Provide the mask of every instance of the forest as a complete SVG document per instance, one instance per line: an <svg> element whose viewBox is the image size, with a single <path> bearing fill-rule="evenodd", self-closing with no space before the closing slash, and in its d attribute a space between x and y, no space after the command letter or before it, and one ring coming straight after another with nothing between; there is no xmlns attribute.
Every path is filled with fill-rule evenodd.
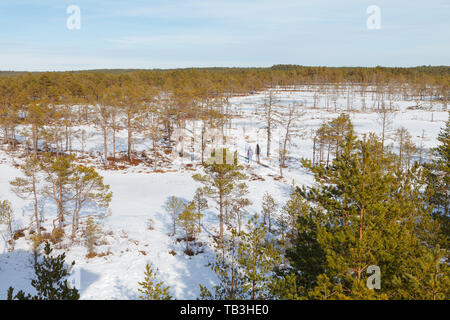
<svg viewBox="0 0 450 320"><path fill-rule="evenodd" d="M306 300L339 299L448 300L450 296L449 242L450 100L450 67L377 68L341 68L276 65L270 68L198 68L163 70L99 70L68 72L0 72L0 230L3 240L0 251L0 299L100 299L119 298L152 300L185 299L237 300L242 299ZM73 267L78 265L78 287L68 283ZM30 284L23 272L36 274Z"/></svg>

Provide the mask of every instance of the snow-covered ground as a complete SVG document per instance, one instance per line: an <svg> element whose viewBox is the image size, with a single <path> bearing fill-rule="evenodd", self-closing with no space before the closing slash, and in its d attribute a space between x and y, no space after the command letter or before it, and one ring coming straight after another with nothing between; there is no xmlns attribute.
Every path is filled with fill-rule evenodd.
<svg viewBox="0 0 450 320"><path fill-rule="evenodd" d="M217 211L212 202L203 219L203 231L200 237L202 253L189 257L183 253L185 243L171 236L171 218L164 209L164 203L171 195L190 201L199 184L192 179L192 175L201 170L195 164L192 169L181 164L190 162L190 157L179 159L174 153L170 168L159 168L166 172L154 172L152 167L141 165L120 170L103 171L99 161L94 159L95 164L114 194L110 210L103 220L102 227L105 234L105 242L96 248L97 252L106 254L88 259L86 249L81 242L66 248L67 261L75 261L80 281L81 299L138 299L138 282L143 280L145 264L151 263L159 269L159 278L171 287L170 292L176 299L196 299L199 295L199 283L211 287L215 281L215 276L208 264L214 260L214 252L211 235L218 232L218 222ZM288 198L293 180L297 184L312 184L312 178L299 163L301 157L312 158L311 130L318 127L325 121L338 116L344 109L346 97L338 98L338 112L311 108L313 97L311 93L299 92L279 92L278 96L280 105L303 101L307 107L301 121L305 136L296 139L289 149L288 167L284 171L284 178L279 180L277 131L275 129L271 160L265 157L266 140L261 110L265 94L261 93L230 99L231 109L238 114L226 130L229 146L238 150L246 171L252 178L248 181L252 213L260 213L263 194L268 190L281 206ZM439 105L435 105L434 111L408 110L415 103L410 101L395 101L399 109L393 121L392 131L402 126L408 129L414 142L429 148L436 146L438 133L449 116ZM8 253L4 241L0 241L0 299L4 299L9 285L32 293L29 280L33 277L32 260L29 237L27 231L24 237L17 240L15 250ZM15 227L19 229L29 227L33 210L30 202L19 198L11 192L9 182L20 174L12 158L0 150L0 200L7 199L12 202L16 218ZM380 135L381 127L374 112L361 112L361 100L354 99L350 117L358 134L373 132ZM251 146L254 150L257 143L261 146L263 167L253 163L247 164L244 158L246 147ZM92 152L103 151L102 137L98 130L86 127L92 134L86 144L86 150ZM55 206L48 199L43 208L44 217L49 221L55 214ZM148 149L151 144L148 139L139 136L134 147L138 151ZM118 152L126 150L126 131L118 133L117 148ZM149 230L146 223L150 217L155 222L154 230ZM81 145L74 140L74 148L80 150ZM186 142L185 149L189 152L190 145ZM372 101L368 97L366 103L371 106ZM194 125L188 122L188 128L192 129ZM83 211L84 216L93 211ZM388 139L387 144L391 144L394 140ZM195 159L200 158L197 151ZM319 106L325 102L319 100Z"/></svg>

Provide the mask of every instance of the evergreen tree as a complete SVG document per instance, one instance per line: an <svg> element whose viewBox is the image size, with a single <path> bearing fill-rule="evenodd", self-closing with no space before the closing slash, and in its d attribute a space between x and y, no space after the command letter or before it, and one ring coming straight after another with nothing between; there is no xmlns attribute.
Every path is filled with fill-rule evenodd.
<svg viewBox="0 0 450 320"><path fill-rule="evenodd" d="M276 212L278 205L273 197L267 192L266 192L263 197L262 206L263 222L264 224L268 223L268 231L271 232L272 219L272 215Z"/></svg>
<svg viewBox="0 0 450 320"><path fill-rule="evenodd" d="M62 233L62 227L65 217L67 203L71 200L72 196L71 192L72 188L70 179L74 170L74 164L73 166L74 156L58 156L54 159L50 154L46 154L40 164L41 169L44 173L47 184L42 190L45 196L46 196L56 201L57 209L58 230Z"/></svg>
<svg viewBox="0 0 450 320"><path fill-rule="evenodd" d="M172 216L173 224L173 235L177 234L176 233L176 225L179 214L181 213L184 207L184 204L182 200L174 196L170 196L165 203L165 208L168 213Z"/></svg>
<svg viewBox="0 0 450 320"><path fill-rule="evenodd" d="M14 249L14 243L15 241L14 236L13 225L14 219L13 210L11 204L8 200L2 200L4 201L0 201L0 225L3 224L6 226L8 235L7 242L10 246L8 251L13 251Z"/></svg>
<svg viewBox="0 0 450 320"><path fill-rule="evenodd" d="M14 296L14 290L11 286L8 291L8 300L78 300L80 296L76 288L70 288L66 278L70 273L71 268L76 264L73 261L70 268L68 268L65 263L65 253L52 258L51 254L53 250L48 242L46 242L44 250L44 254L42 261L37 263L34 267L36 278L31 281L31 284L35 289L37 293L34 297L30 294L26 294L22 291L20 291Z"/></svg>
<svg viewBox="0 0 450 320"><path fill-rule="evenodd" d="M70 195L75 204L72 216L72 238L75 237L75 234L79 226L79 216L81 211L86 204L94 204L105 209L108 208L112 198L112 193L109 185L104 184L103 177L92 168L84 167L86 166L76 165L73 170L69 181L71 186Z"/></svg>
<svg viewBox="0 0 450 320"><path fill-rule="evenodd" d="M283 225L286 226L286 239L284 239L285 235L282 233L284 245L287 248L291 247L296 241L297 233L297 222L298 218L308 210L308 206L303 197L299 193L292 189L291 194L289 199L286 203L282 208L282 212L280 218Z"/></svg>
<svg viewBox="0 0 450 320"><path fill-rule="evenodd" d="M236 225L238 233L242 232L241 231L242 223L245 215L249 213L247 209L252 203L246 196L248 195L248 187L246 183L237 183L232 194L228 200L229 205L231 208L231 214L235 219L235 224L231 223L231 228L236 229Z"/></svg>
<svg viewBox="0 0 450 320"><path fill-rule="evenodd" d="M86 247L88 251L87 257L91 257L95 256L95 246L98 240L100 239L101 235L101 230L100 226L96 223L93 216L89 216L87 220L86 219L86 223L83 234L85 242Z"/></svg>
<svg viewBox="0 0 450 320"><path fill-rule="evenodd" d="M408 298L402 290L409 292L412 285L406 280L413 278L426 283L429 276L425 271L439 264L437 274L445 273L446 264L441 261L443 252L436 244L441 233L431 218L430 211L423 196L420 172L413 166L412 170L404 171L398 169L396 157L384 150L382 144L372 135L359 141L349 132L343 152L334 160L331 166L316 166L305 160L303 162L314 174L316 182L315 186L307 189L298 190L298 194L310 202L309 215L301 216L297 225L299 242L289 255L300 296L312 298L379 299L393 298L395 299ZM370 290L365 287L366 270L371 265L379 266L383 278L381 290ZM443 289L448 278L438 276L430 289L435 291L435 297L446 296L443 292L436 292ZM419 264L424 264L422 268L413 268ZM432 255L433 250L438 250L439 254ZM287 294L293 290L286 290Z"/></svg>
<svg viewBox="0 0 450 320"><path fill-rule="evenodd" d="M449 119L447 120L445 128L442 129L438 137L439 145L433 151L434 157L431 163L423 164L426 170L427 188L427 193L430 197L430 203L435 208L434 213L437 219L439 219L442 225L442 228L447 236L444 246L448 249L450 242L450 215L449 211L450 203L450 124L450 112L449 115Z"/></svg>
<svg viewBox="0 0 450 320"><path fill-rule="evenodd" d="M41 128L45 123L45 121L48 116L47 108L46 103L41 100L41 103L38 104L34 103L30 104L27 111L28 111L27 122L31 123L33 153L36 158L38 151L38 145L39 133Z"/></svg>
<svg viewBox="0 0 450 320"><path fill-rule="evenodd" d="M208 202L205 196L205 191L201 188L197 188L193 199L197 212L198 222L198 229L200 233L201 231L201 219L203 215L202 212L207 209L208 209Z"/></svg>
<svg viewBox="0 0 450 320"><path fill-rule="evenodd" d="M39 160L33 156L28 158L24 164L20 167L25 177L19 177L10 182L13 192L20 197L25 199L30 198L34 199L33 200L35 221L36 225L36 231L40 238L41 236L41 231L39 214L38 209L38 191L39 193L38 185L40 166Z"/></svg>
<svg viewBox="0 0 450 320"><path fill-rule="evenodd" d="M266 234L266 230L264 226L258 222L258 216L256 215L249 220L247 227L247 231L241 233L238 248L239 256L238 261L244 277L245 285L245 290L251 300L259 299L263 299L269 296L268 285L272 271L279 261L279 253L274 249L273 245L265 241Z"/></svg>
<svg viewBox="0 0 450 320"><path fill-rule="evenodd" d="M207 288L200 284L200 298L204 300L237 300L246 298L246 292L247 288L244 276L242 272L238 261L239 257L238 245L240 240L236 230L232 230L230 236L225 236L223 245L220 251L216 255L216 261L211 267L218 279L218 284L213 287L213 292L209 291Z"/></svg>
<svg viewBox="0 0 450 320"><path fill-rule="evenodd" d="M226 159L223 159L225 161L208 161L204 167L205 175L197 174L193 175L193 179L203 184L206 195L214 200L217 204L219 208L219 242L223 242L224 228L224 211L226 202L233 193L235 189L236 184L240 181L247 179L246 175L241 172L243 167L237 164L237 159L235 158L233 164L227 163ZM226 157L226 149L223 153L224 158Z"/></svg>
<svg viewBox="0 0 450 320"><path fill-rule="evenodd" d="M186 247L186 253L190 252L189 251L189 243L191 239L195 239L198 229L196 225L197 217L195 210L195 204L193 202L186 204L184 204L184 208L182 212L178 216L178 222L183 229L185 235Z"/></svg>
<svg viewBox="0 0 450 320"><path fill-rule="evenodd" d="M320 211L313 210L307 206L305 202L302 202L302 212L298 215L296 227L296 235L294 245L288 248L286 255L289 259L292 269L288 271L301 270L301 275L297 274L296 281L296 285L299 294L310 290L315 286L317 277L321 274L325 272L326 266L326 256L318 240L318 227L324 219ZM302 199L299 190L295 191L298 200Z"/></svg>
<svg viewBox="0 0 450 320"><path fill-rule="evenodd" d="M412 141L411 135L407 129L402 127L395 131L394 137L398 144L399 150L398 154L399 158L399 164L401 168L409 169L411 163L411 159L413 155L416 151L416 147Z"/></svg>
<svg viewBox="0 0 450 320"><path fill-rule="evenodd" d="M141 294L140 299L145 300L171 300L173 296L170 296L169 292L170 286L165 286L163 282L158 282L156 278L157 274L152 265L147 263L146 268L144 281L138 283L140 287L138 290Z"/></svg>

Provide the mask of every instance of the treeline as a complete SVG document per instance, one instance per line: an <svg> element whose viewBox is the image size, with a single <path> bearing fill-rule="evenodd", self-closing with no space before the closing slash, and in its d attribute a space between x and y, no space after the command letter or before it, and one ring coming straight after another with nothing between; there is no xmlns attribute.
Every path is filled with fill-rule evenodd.
<svg viewBox="0 0 450 320"><path fill-rule="evenodd" d="M38 140L43 137L58 153L69 150L73 136L72 127L87 124L96 124L102 131L105 137L111 132L114 140L116 131L125 128L128 132L128 157L131 161L132 143L135 133L144 130L153 138L163 138L169 141L175 127L184 128L186 119L204 120L203 128L223 125L229 114L227 101L230 97L281 86L318 85L309 89L314 91L314 109L317 104L320 94L324 94L327 111L333 103L336 112L338 92L344 93L347 97L347 109L352 110L353 95L357 92L361 94L364 110L366 93L372 92L376 102L373 108L385 109L385 101L389 101L389 109L393 108L396 95L401 95L404 100L414 100L419 107L424 100L431 108L434 101L440 100L445 107L449 99L450 77L450 67L388 68L337 68L290 66L275 66L271 68L218 68L136 71L120 70L77 72L30 73L0 77L0 126L4 142L13 147L16 143L16 130L19 125L29 126L28 136L34 155L38 152ZM105 159L107 154L105 142Z"/></svg>

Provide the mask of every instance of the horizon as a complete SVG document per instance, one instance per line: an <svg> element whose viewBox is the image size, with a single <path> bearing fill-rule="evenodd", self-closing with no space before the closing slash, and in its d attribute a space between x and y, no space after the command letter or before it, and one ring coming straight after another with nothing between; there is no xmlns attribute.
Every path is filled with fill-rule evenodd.
<svg viewBox="0 0 450 320"><path fill-rule="evenodd" d="M402 67L398 66L385 66L381 65L373 66L341 66L311 65L285 64L275 64L267 67L258 66L250 67L243 66L241 67L224 67L220 66L204 67L200 67L194 66L190 67L170 68L117 68L85 69L63 70L50 71L44 70L28 71L30 70L0 70L0 74L3 73L72 73L95 72L107 72L116 71L120 72L122 71L126 72L147 71L164 71L187 70L192 69L196 70L219 69L270 69L279 66L289 66L299 68L319 68L342 69L373 69L377 68L394 69L406 69L429 68L450 68L450 65L418 65Z"/></svg>

